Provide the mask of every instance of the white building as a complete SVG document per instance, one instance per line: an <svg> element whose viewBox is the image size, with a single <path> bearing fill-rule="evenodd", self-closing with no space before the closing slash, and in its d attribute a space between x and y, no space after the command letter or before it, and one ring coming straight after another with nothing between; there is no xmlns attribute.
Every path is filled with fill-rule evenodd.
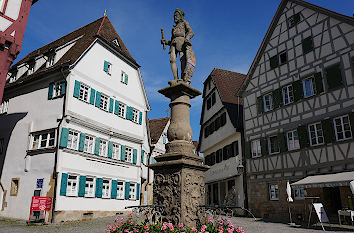
<svg viewBox="0 0 354 233"><path fill-rule="evenodd" d="M237 96L238 91L246 76L235 72L214 68L204 83L203 98L203 105L200 122L201 128L199 142L199 151L204 154L205 164L210 166L209 170L205 172L206 194L206 205L228 205L244 207L245 196L244 191L244 181L242 151L243 110L242 103L242 99Z"/></svg>
<svg viewBox="0 0 354 233"><path fill-rule="evenodd" d="M0 167L1 181L0 216L24 219L28 218L32 195L54 197L52 211L48 217L56 222L108 215L123 211L125 206L140 205L140 186L147 178L147 156L150 151L147 130L147 111L150 110L138 64L132 57L107 17L103 17L61 38L32 52L12 67L5 89L3 106L0 112Z"/></svg>

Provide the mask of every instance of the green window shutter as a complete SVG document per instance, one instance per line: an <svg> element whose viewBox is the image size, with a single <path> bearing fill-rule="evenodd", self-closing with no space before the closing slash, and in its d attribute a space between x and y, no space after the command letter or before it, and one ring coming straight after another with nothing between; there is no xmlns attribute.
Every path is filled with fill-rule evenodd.
<svg viewBox="0 0 354 233"><path fill-rule="evenodd" d="M79 146L79 151L82 151L80 152L84 151L85 136L85 134L84 133L80 133Z"/></svg>
<svg viewBox="0 0 354 233"><path fill-rule="evenodd" d="M130 120L130 111L131 107L129 106L127 106L126 109L126 119Z"/></svg>
<svg viewBox="0 0 354 233"><path fill-rule="evenodd" d="M245 145L245 157L247 158L251 158L251 142L246 142Z"/></svg>
<svg viewBox="0 0 354 233"><path fill-rule="evenodd" d="M144 157L145 151L143 149L141 152L141 163L145 162L144 161Z"/></svg>
<svg viewBox="0 0 354 233"><path fill-rule="evenodd" d="M322 79L321 72L317 72L319 73L315 73L314 76L315 84L316 94L319 94L323 92L324 91Z"/></svg>
<svg viewBox="0 0 354 233"><path fill-rule="evenodd" d="M115 199L117 196L117 180L112 180L111 195L111 199Z"/></svg>
<svg viewBox="0 0 354 233"><path fill-rule="evenodd" d="M297 128L298 136L299 138L300 148L305 148L309 146L309 141L308 134L307 125L302 125Z"/></svg>
<svg viewBox="0 0 354 233"><path fill-rule="evenodd" d="M80 176L79 181L79 187L78 196L80 197L84 197L85 195L86 178L86 177L87 176Z"/></svg>
<svg viewBox="0 0 354 233"><path fill-rule="evenodd" d="M155 164L156 163L156 159L153 157L151 157L151 164Z"/></svg>
<svg viewBox="0 0 354 233"><path fill-rule="evenodd" d="M163 136L163 144L166 144L166 138L167 137Z"/></svg>
<svg viewBox="0 0 354 233"><path fill-rule="evenodd" d="M95 145L94 154L99 155L99 154L100 140L101 142L100 138L97 137L95 140Z"/></svg>
<svg viewBox="0 0 354 233"><path fill-rule="evenodd" d="M109 141L108 144L108 157L111 158L112 158L113 143L114 142Z"/></svg>
<svg viewBox="0 0 354 233"><path fill-rule="evenodd" d="M80 86L80 82L76 80L75 81L74 91L73 95L75 98L79 98Z"/></svg>
<svg viewBox="0 0 354 233"><path fill-rule="evenodd" d="M274 108L277 108L281 106L282 102L282 98L281 89L279 89L281 88L277 89L272 92L273 104Z"/></svg>
<svg viewBox="0 0 354 233"><path fill-rule="evenodd" d="M90 104L94 105L95 101L96 92L95 89L91 88L90 99Z"/></svg>
<svg viewBox="0 0 354 233"><path fill-rule="evenodd" d="M125 199L129 199L130 186L130 182L125 182Z"/></svg>
<svg viewBox="0 0 354 233"><path fill-rule="evenodd" d="M104 70L105 72L109 72L108 68L109 62L105 61L104 62Z"/></svg>
<svg viewBox="0 0 354 233"><path fill-rule="evenodd" d="M277 67L278 67L279 63L278 55L276 55L270 58L270 68L273 69Z"/></svg>
<svg viewBox="0 0 354 233"><path fill-rule="evenodd" d="M67 184L68 174L64 173L63 172L61 178L61 182L60 195L62 196L66 196Z"/></svg>
<svg viewBox="0 0 354 233"><path fill-rule="evenodd" d="M61 85L61 93L59 94L64 95L66 91L66 81L64 80L62 80Z"/></svg>
<svg viewBox="0 0 354 233"><path fill-rule="evenodd" d="M312 36L305 38L302 42L303 55L304 54L306 54L313 50L313 41Z"/></svg>
<svg viewBox="0 0 354 233"><path fill-rule="evenodd" d="M326 71L326 78L329 90L334 89L343 85L342 75L341 73L340 64L338 64L333 66L332 66L325 69Z"/></svg>
<svg viewBox="0 0 354 233"><path fill-rule="evenodd" d="M298 80L294 82L293 81L292 87L293 85L294 96L294 100L295 102L300 100L303 99L304 95L303 94L303 89L302 80Z"/></svg>
<svg viewBox="0 0 354 233"><path fill-rule="evenodd" d="M101 99L101 93L97 91L96 94L95 106L99 108L100 107Z"/></svg>
<svg viewBox="0 0 354 233"><path fill-rule="evenodd" d="M323 133L324 135L324 139L325 143L329 143L337 141L336 140L336 138L334 129L333 120L331 119L326 119L321 121Z"/></svg>
<svg viewBox="0 0 354 233"><path fill-rule="evenodd" d="M117 115L119 114L119 101L115 100L114 114Z"/></svg>
<svg viewBox="0 0 354 233"><path fill-rule="evenodd" d="M136 200L139 200L140 198L140 185L141 184L137 183L136 194Z"/></svg>
<svg viewBox="0 0 354 233"><path fill-rule="evenodd" d="M141 126L142 122L142 112L139 112L139 123Z"/></svg>
<svg viewBox="0 0 354 233"><path fill-rule="evenodd" d="M262 156L265 156L269 154L268 149L268 147L267 138L262 138L260 139L261 143L261 150Z"/></svg>
<svg viewBox="0 0 354 233"><path fill-rule="evenodd" d="M121 146L121 160L124 161L126 160L126 146L122 145Z"/></svg>
<svg viewBox="0 0 354 233"><path fill-rule="evenodd" d="M259 96L258 98L257 96L257 107L258 113L263 113L264 111L264 107L263 96Z"/></svg>
<svg viewBox="0 0 354 233"><path fill-rule="evenodd" d="M286 136L286 134L284 133L279 133L278 136L280 151L281 153L284 152L288 151Z"/></svg>
<svg viewBox="0 0 354 233"><path fill-rule="evenodd" d="M67 128L62 128L60 138L60 142L59 146L62 147L66 148L68 143L68 141L69 129Z"/></svg>
<svg viewBox="0 0 354 233"><path fill-rule="evenodd" d="M127 84L128 84L128 76L129 75L125 74L125 78L124 83Z"/></svg>
<svg viewBox="0 0 354 233"><path fill-rule="evenodd" d="M52 99L54 86L54 83L50 83L49 85L48 96L48 100Z"/></svg>
<svg viewBox="0 0 354 233"><path fill-rule="evenodd" d="M114 103L114 101L111 97L110 99L109 112L110 113L114 112L113 111Z"/></svg>
<svg viewBox="0 0 354 233"><path fill-rule="evenodd" d="M96 178L96 188L95 197L101 198L102 196L103 180L102 178Z"/></svg>
<svg viewBox="0 0 354 233"><path fill-rule="evenodd" d="M133 149L133 164L137 164L137 149Z"/></svg>
<svg viewBox="0 0 354 233"><path fill-rule="evenodd" d="M352 137L354 137L354 112L350 112L349 115L350 125L351 127Z"/></svg>

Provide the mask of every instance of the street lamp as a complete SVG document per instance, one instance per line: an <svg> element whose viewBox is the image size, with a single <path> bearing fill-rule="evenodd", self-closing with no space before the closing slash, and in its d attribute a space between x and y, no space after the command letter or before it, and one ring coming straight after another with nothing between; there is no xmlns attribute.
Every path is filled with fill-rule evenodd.
<svg viewBox="0 0 354 233"><path fill-rule="evenodd" d="M244 165L243 167L242 163L241 161L237 167L237 170L239 174L242 174L244 171Z"/></svg>

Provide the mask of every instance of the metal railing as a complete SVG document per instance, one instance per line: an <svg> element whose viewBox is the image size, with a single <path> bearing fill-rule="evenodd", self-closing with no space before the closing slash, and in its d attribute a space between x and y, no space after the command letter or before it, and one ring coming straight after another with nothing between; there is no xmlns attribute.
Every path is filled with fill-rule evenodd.
<svg viewBox="0 0 354 233"><path fill-rule="evenodd" d="M158 221L162 222L162 214L164 210L163 206L155 205L141 205L139 206L128 206L124 208L127 209L133 209L132 211L132 215L136 221L141 222L149 223L152 224Z"/></svg>

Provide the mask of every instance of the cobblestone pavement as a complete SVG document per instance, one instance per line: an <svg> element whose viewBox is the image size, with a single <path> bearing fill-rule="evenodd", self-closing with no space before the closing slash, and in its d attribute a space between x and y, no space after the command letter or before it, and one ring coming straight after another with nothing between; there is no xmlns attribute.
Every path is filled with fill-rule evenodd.
<svg viewBox="0 0 354 233"><path fill-rule="evenodd" d="M72 222L63 224L49 225L35 225L27 226L25 221L9 220L4 219L0 219L0 233L87 233L104 233L105 228L109 225L112 220L114 220L114 217L107 217L98 219L76 222ZM260 221L256 221L250 218L232 218L230 219L236 226L238 225L242 226L246 233L318 233L323 232L320 226L309 229L298 227L292 227L286 224L279 223L275 223ZM341 233L345 233L354 232L354 227L345 226L344 228L339 228L336 226L332 226L334 228L326 227L326 231L331 232Z"/></svg>

